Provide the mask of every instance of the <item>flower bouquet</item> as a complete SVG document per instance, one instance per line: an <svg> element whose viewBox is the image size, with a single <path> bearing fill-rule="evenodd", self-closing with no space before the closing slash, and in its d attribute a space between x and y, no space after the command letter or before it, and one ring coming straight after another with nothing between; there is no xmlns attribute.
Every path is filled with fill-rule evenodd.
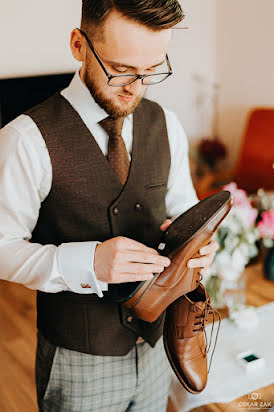
<svg viewBox="0 0 274 412"><path fill-rule="evenodd" d="M261 220L258 222L257 226L259 230L259 234L262 239L263 243L266 248L270 248L274 246L274 209L270 209L270 210L262 212L261 216Z"/></svg>
<svg viewBox="0 0 274 412"><path fill-rule="evenodd" d="M231 290L243 289L238 295L238 301L243 304L245 300L244 287L244 282L240 283L243 271L250 260L258 254L258 249L255 242L259 239L259 231L256 225L257 209L252 207L251 203L245 191L237 187L236 183L233 182L223 187L223 190L227 190L231 192L233 200L233 205L231 211L218 228L215 234L215 239L219 244L219 249L212 264L206 274L204 282L207 290L215 307L220 307L226 304L229 306L229 303L225 297L225 290ZM235 304L234 300L231 304Z"/></svg>
<svg viewBox="0 0 274 412"><path fill-rule="evenodd" d="M263 245L266 249L264 261L264 271L265 277L271 280L274 280L274 209L270 209L270 210L262 212L261 217L257 225L259 232L260 237L262 240Z"/></svg>

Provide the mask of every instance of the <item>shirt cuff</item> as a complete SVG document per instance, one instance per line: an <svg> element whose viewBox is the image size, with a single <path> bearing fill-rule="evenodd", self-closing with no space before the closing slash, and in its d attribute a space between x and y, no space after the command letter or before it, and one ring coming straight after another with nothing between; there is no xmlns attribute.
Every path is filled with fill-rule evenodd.
<svg viewBox="0 0 274 412"><path fill-rule="evenodd" d="M94 255L96 246L102 242L96 241L89 241L87 242L76 242L64 243L59 246L58 245L56 258L57 260L57 269L60 275L62 276L65 283L72 292L84 294L96 293L99 297L103 297L103 291L108 291L108 284L97 279L94 268Z"/></svg>

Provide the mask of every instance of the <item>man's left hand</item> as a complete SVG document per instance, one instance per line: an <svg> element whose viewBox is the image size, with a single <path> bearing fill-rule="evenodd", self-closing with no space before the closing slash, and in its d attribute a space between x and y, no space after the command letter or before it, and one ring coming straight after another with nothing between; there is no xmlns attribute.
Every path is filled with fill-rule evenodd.
<svg viewBox="0 0 274 412"><path fill-rule="evenodd" d="M202 268L200 272L202 274L204 274L212 263L216 253L219 247L219 245L216 241L212 240L210 240L209 244L205 246L204 246L199 250L201 257L196 258L188 260L187 266L190 268ZM160 227L161 230L164 231L167 229L172 222L170 219L166 219Z"/></svg>

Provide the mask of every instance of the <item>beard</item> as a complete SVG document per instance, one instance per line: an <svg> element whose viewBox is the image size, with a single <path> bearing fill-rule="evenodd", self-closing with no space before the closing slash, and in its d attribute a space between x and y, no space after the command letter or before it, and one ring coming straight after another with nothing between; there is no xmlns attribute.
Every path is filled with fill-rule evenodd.
<svg viewBox="0 0 274 412"><path fill-rule="evenodd" d="M87 71L84 72L83 78L86 85L90 93L94 99L97 104L112 118L125 117L132 113L139 104L143 97L143 93L142 95L138 95L128 108L123 109L114 103L114 98L107 97L99 88L95 81L89 77ZM133 96L129 91L123 90L121 94L125 96ZM114 90L115 87L107 86ZM119 91L119 87L115 88Z"/></svg>

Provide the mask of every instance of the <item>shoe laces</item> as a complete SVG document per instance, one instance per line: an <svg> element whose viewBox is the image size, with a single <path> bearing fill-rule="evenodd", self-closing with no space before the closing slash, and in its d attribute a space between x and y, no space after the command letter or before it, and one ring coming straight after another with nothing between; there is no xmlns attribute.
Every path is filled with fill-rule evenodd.
<svg viewBox="0 0 274 412"><path fill-rule="evenodd" d="M208 373L210 372L211 365L217 342L220 327L221 321L221 316L218 310L212 308L212 307L209 302L209 296L206 291L207 298L206 296L205 307L199 306L199 302L191 302L194 303L196 307L200 309L202 313L195 317L199 321L193 324L199 326L197 329L193 329L193 332L204 331L205 335L206 343L206 347L203 355L206 356L210 349L212 342L212 338L216 320L215 316L219 317L218 318L218 322L215 340L213 347L209 364ZM212 324L210 333L210 337L209 342L205 328L205 321L207 320L207 316L209 315L212 314L213 316ZM202 278L202 276L200 273L200 277Z"/></svg>
<svg viewBox="0 0 274 412"><path fill-rule="evenodd" d="M199 279L200 280L196 280L197 286L198 287L201 282L203 278L203 275L199 272L198 271Z"/></svg>

